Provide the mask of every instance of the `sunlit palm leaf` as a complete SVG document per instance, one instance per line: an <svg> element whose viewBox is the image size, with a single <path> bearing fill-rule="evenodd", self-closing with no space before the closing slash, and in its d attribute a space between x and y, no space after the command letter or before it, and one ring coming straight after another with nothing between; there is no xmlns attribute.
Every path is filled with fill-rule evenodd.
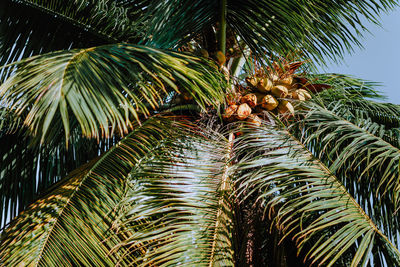
<svg viewBox="0 0 400 267"><path fill-rule="evenodd" d="M172 140L158 151L131 173L130 184L125 200L121 203L121 217L117 224L120 233L129 237L118 246L126 249L129 253L123 256L123 265L152 266L234 266L232 238L232 206L230 196L233 188L230 181L229 164L230 164L232 139L228 140L216 133L202 133L209 137L189 135L183 139Z"/></svg>
<svg viewBox="0 0 400 267"><path fill-rule="evenodd" d="M258 200L264 202L269 213L275 220L276 224L286 235L291 237L297 242L299 249L304 249L306 259L322 264L332 265L349 251L354 250L351 266L365 265L371 260L370 253L379 254L389 264L396 266L400 264L400 253L364 212L355 200L327 167L313 157L311 153L286 131L276 130L269 126L257 131L253 130L245 135L237 148L237 152L246 156L240 158L238 170L241 174L239 181L239 189L244 197L255 192L259 195ZM383 260L379 257L374 257L375 261L382 264Z"/></svg>
<svg viewBox="0 0 400 267"><path fill-rule="evenodd" d="M397 213L399 197L399 170L400 150L398 146L398 133L394 130L383 130L385 125L379 125L365 119L353 118L349 120L339 116L325 109L313 106L313 110L306 115L304 124L300 124L298 135L304 137L304 142L311 151L334 171L337 176L364 209L368 215L373 217L375 222L393 242L397 242L399 229L399 221L398 216L392 216Z"/></svg>
<svg viewBox="0 0 400 267"><path fill-rule="evenodd" d="M47 195L41 198L15 219L2 235L0 249L0 257L2 265L8 266L29 265L43 265L52 266L56 264L77 266L81 265L112 266L118 259L118 255L109 255L110 250L118 244L118 236L113 234L110 230L115 213L115 208L123 196L125 185L125 179L133 167L165 138L174 134L171 129L179 126L164 118L160 119L155 118L148 121L142 126L137 128L114 147L101 156L71 173L68 177L57 183Z"/></svg>
<svg viewBox="0 0 400 267"><path fill-rule="evenodd" d="M104 46L81 50L74 50L58 52L30 58L13 64L15 74L6 81L0 88L1 104L12 109L18 114L27 113L24 122L34 134L40 135L43 141L48 132L62 130L53 128L55 124L62 121L66 137L70 135L70 117L78 121L83 135L90 137L109 137L114 133L125 134L132 128L132 120L147 116L165 100L170 92L188 91L202 108L208 105L216 105L223 101L225 88L223 78L210 62L206 62L194 57L178 53L154 49L148 47L122 44Z"/></svg>
<svg viewBox="0 0 400 267"><path fill-rule="evenodd" d="M323 62L322 56L327 56L334 60L344 52L351 49L351 43L360 44L356 38L363 26L357 16L361 13L368 19L377 22L374 12L378 12L381 8L386 9L394 6L394 1L386 1L374 2L375 6L367 1L357 1L350 3L343 1L328 3L321 1L276 1L272 3L268 1L261 1L245 2L239 0L228 2L228 24L239 33L240 37L248 44L251 50L263 56L265 47L271 53L277 53L284 55L289 51L302 51L308 57L312 57L316 60ZM371 13L363 12L367 7L371 9ZM347 26L343 21L348 22Z"/></svg>
<svg viewBox="0 0 400 267"><path fill-rule="evenodd" d="M60 132L57 138L48 143L40 145L26 133L25 127L11 132L4 127L0 132L0 176L0 229L20 212L35 200L53 184L65 176L74 169L94 158L114 145L118 140L115 138L107 140L102 140L99 144L95 140L91 140L81 137L80 131L74 131L71 135L69 149L66 148L63 132Z"/></svg>
<svg viewBox="0 0 400 267"><path fill-rule="evenodd" d="M373 135L375 124L365 124L357 125L336 115L328 110L313 105L313 110L307 113L303 122L308 133L305 141L307 145L312 142L316 142L323 147L329 147L329 150L321 150L320 153L326 153L327 157L333 161L330 167L335 173L343 168L350 169L356 169L362 166L362 171L361 176L355 179L372 179L372 176L377 184L376 192L387 193L397 195L400 189L398 164L400 159L400 149L385 141L377 135Z"/></svg>

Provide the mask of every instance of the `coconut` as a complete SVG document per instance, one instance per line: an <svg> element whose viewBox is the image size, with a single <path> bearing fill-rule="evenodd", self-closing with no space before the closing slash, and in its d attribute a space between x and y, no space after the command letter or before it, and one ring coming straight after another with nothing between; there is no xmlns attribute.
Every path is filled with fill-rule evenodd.
<svg viewBox="0 0 400 267"><path fill-rule="evenodd" d="M292 93L292 98L295 99L299 100L300 101L304 101L306 99L303 93L304 92L302 92L298 90L297 90L293 92Z"/></svg>
<svg viewBox="0 0 400 267"><path fill-rule="evenodd" d="M247 123L248 121L251 125L258 126L256 127L261 126L261 121L262 123L261 117L260 119L257 115L253 114L250 114L248 118L246 119Z"/></svg>
<svg viewBox="0 0 400 267"><path fill-rule="evenodd" d="M216 53L216 57L217 61L220 66L224 65L225 61L226 61L226 57L225 56L222 52L223 51L217 51Z"/></svg>
<svg viewBox="0 0 400 267"><path fill-rule="evenodd" d="M262 108L263 108L270 111L271 110L275 109L279 104L278 100L271 95L265 95L262 100L261 104Z"/></svg>
<svg viewBox="0 0 400 267"><path fill-rule="evenodd" d="M239 120L243 120L247 118L251 113L252 111L250 107L247 103L244 103L240 105L237 110L237 117Z"/></svg>
<svg viewBox="0 0 400 267"><path fill-rule="evenodd" d="M266 93L270 91L273 86L273 84L271 80L267 78L263 79L260 79L257 84L256 88L257 88L259 92L264 93Z"/></svg>
<svg viewBox="0 0 400 267"><path fill-rule="evenodd" d="M288 88L286 86L282 85L276 85L278 86L274 86L271 90L272 95L276 96L277 97L283 98L287 96L288 92Z"/></svg>
<svg viewBox="0 0 400 267"><path fill-rule="evenodd" d="M245 80L248 85L248 86L253 87L257 87L258 81L259 80L255 77L246 77Z"/></svg>
<svg viewBox="0 0 400 267"><path fill-rule="evenodd" d="M303 94L306 100L308 100L312 98L312 97L308 91L303 89L299 89L297 90L298 92Z"/></svg>
<svg viewBox="0 0 400 267"><path fill-rule="evenodd" d="M231 93L226 96L226 97L228 105L233 105L237 103L241 97L242 96L238 93Z"/></svg>
<svg viewBox="0 0 400 267"><path fill-rule="evenodd" d="M282 100L278 106L278 109L279 113L284 114L286 114L291 113L289 114L294 115L294 109L293 105L289 102L285 100Z"/></svg>
<svg viewBox="0 0 400 267"><path fill-rule="evenodd" d="M223 115L223 119L225 120L232 121L234 118L234 116L237 111L239 106L234 104L229 106L225 109L225 113Z"/></svg>
<svg viewBox="0 0 400 267"><path fill-rule="evenodd" d="M246 103L251 107L253 108L254 107L257 105L257 96L255 94L251 93L246 95L242 97L241 96L240 103Z"/></svg>
<svg viewBox="0 0 400 267"><path fill-rule="evenodd" d="M277 83L279 80L279 75L273 73L269 74L270 81L271 79L273 83Z"/></svg>
<svg viewBox="0 0 400 267"><path fill-rule="evenodd" d="M282 84L290 86L293 84L293 78L292 76L288 76L288 77L281 79L277 82L280 84Z"/></svg>

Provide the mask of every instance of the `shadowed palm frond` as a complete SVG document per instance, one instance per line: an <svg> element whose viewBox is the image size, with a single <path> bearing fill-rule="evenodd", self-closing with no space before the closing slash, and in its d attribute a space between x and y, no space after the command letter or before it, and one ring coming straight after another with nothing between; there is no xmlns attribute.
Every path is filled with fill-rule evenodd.
<svg viewBox="0 0 400 267"><path fill-rule="evenodd" d="M5 129L0 130L0 228L2 228L12 219L47 190L52 185L74 169L105 152L117 142L118 138L113 138L99 142L82 137L78 131L72 132L69 141L69 148L67 149L64 137L64 133L60 132L58 137L49 143L39 145L32 137L28 135L25 127L15 131L10 132Z"/></svg>
<svg viewBox="0 0 400 267"><path fill-rule="evenodd" d="M188 127L181 123L175 123L165 118L153 118L145 122L142 126L138 127L107 152L78 169L72 172L69 176L53 186L47 194L28 207L25 211L12 221L10 225L2 234L0 245L0 257L2 265L8 266L29 265L68 265L78 266L82 265L113 266L118 260L118 255L109 254L110 250L120 242L118 235L113 235L111 229L114 218L118 215L114 210L124 195L127 176L134 166L144 157L159 145L166 138L176 133L176 129L180 127Z"/></svg>
<svg viewBox="0 0 400 267"><path fill-rule="evenodd" d="M183 54L160 50L147 47L124 44L116 44L80 50L74 50L58 52L32 57L13 64L14 74L1 85L0 90L1 104L13 110L19 115L27 114L23 121L35 135L40 135L43 142L47 134L60 131L63 127L67 140L71 130L71 121L77 121L84 136L97 138L102 137L111 137L114 133L125 134L132 128L132 120L138 120L149 115L155 109L169 96L170 92L179 92L187 91L203 109L207 105L217 105L223 101L224 97L225 85L223 76L209 62Z"/></svg>
<svg viewBox="0 0 400 267"><path fill-rule="evenodd" d="M61 50L74 48L89 47L105 44L104 40L90 33L58 20L54 17L48 16L29 7L6 0L0 2L0 66L4 66L22 59L36 55ZM3 68L0 72L0 83L4 82L6 78L8 78L12 72L10 68Z"/></svg>
<svg viewBox="0 0 400 267"><path fill-rule="evenodd" d="M228 140L216 133L205 132L200 135L189 135L183 139L172 140L152 155L132 172L129 180L130 185L125 198L120 207L121 216L116 224L119 233L128 237L115 249L118 254L118 248L125 248L127 254L122 257L122 265L153 266L172 266L176 265L191 266L234 266L234 260L232 238L232 202L231 195L233 190L230 179L230 166L232 139Z"/></svg>
<svg viewBox="0 0 400 267"><path fill-rule="evenodd" d="M276 225L285 235L295 240L300 251L307 261L331 266L342 257L350 257L350 261L345 266L366 266L371 259L376 264L385 262L392 266L400 265L400 253L396 248L365 213L355 199L349 194L347 190L328 168L320 161L314 158L312 154L286 131L278 130L269 125L266 127L246 133L234 150L241 156L238 166L238 185L240 193L245 198L255 193L258 195L258 200L265 204L266 211L274 220Z"/></svg>
<svg viewBox="0 0 400 267"><path fill-rule="evenodd" d="M118 5L116 0L67 0L63 1L51 0L5 0L6 2L18 4L15 6L26 6L31 9L35 9L43 14L47 14L52 17L56 18L66 24L72 25L81 29L92 33L103 39L111 42L126 41L135 33L134 21L129 18L128 13L128 8Z"/></svg>
<svg viewBox="0 0 400 267"><path fill-rule="evenodd" d="M274 55L285 55L289 52L297 51L306 58L313 58L316 63L324 63L327 57L333 60L338 60L346 51L352 51L351 44L362 45L357 39L365 29L359 17L364 17L369 21L379 24L377 17L379 13L392 9L396 4L394 0L371 1L340 1L328 2L319 0L311 1L294 1L290 0L270 1L265 0L259 1L251 1L233 0L227 2L227 26L234 30L255 55L262 58ZM150 6L147 23L148 27L147 42L152 45L164 48L175 47L186 40L194 39L205 28L214 26L215 22L219 20L219 13L221 1L204 0L192 2L176 0L174 1L153 1Z"/></svg>

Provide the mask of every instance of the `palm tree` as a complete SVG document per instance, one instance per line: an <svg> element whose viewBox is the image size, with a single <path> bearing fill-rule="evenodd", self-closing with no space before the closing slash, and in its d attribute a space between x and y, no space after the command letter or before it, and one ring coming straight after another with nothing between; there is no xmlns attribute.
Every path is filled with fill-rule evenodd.
<svg viewBox="0 0 400 267"><path fill-rule="evenodd" d="M1 266L261 266L307 266L311 264L333 266L400 266L398 206L399 202L400 106L381 102L374 83L338 74L312 74L313 68L329 59L338 60L356 44L364 31L363 19L379 24L378 15L391 9L397 4L392 0L348 1L251 0L189 1L73 0L63 1L37 0L5 0L0 3L0 105L1 109L0 140L0 201L2 232L0 247ZM249 122L240 121L241 113L232 107L244 98L231 100L243 94L255 91L261 80L267 84L273 75L277 75L276 83L289 79L295 91L272 97L269 87L266 94L281 106L260 110L260 104L245 111L259 114Z"/></svg>

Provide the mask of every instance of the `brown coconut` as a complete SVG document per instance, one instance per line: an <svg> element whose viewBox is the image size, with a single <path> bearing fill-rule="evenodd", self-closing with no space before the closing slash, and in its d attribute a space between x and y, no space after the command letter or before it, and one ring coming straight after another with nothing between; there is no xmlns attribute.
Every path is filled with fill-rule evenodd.
<svg viewBox="0 0 400 267"><path fill-rule="evenodd" d="M225 113L223 115L223 119L228 121L232 121L235 117L234 115L235 115L237 111L239 106L235 104L229 106L225 109Z"/></svg>
<svg viewBox="0 0 400 267"><path fill-rule="evenodd" d="M257 115L253 114L250 114L248 118L245 120L255 126L261 126L262 121L261 118L260 119Z"/></svg>
<svg viewBox="0 0 400 267"><path fill-rule="evenodd" d="M265 95L262 100L261 104L262 108L270 111L276 108L279 104L278 100L276 98L271 95Z"/></svg>
<svg viewBox="0 0 400 267"><path fill-rule="evenodd" d="M293 105L289 102L285 100L282 100L278 106L278 109L279 113L284 114L289 114L294 115L294 109Z"/></svg>
<svg viewBox="0 0 400 267"><path fill-rule="evenodd" d="M220 66L224 65L225 61L226 61L226 57L225 56L222 52L223 51L217 51L216 53L216 57L217 61Z"/></svg>
<svg viewBox="0 0 400 267"><path fill-rule="evenodd" d="M247 118L251 113L252 111L250 107L247 103L240 104L237 110L237 117L239 120L243 120Z"/></svg>
<svg viewBox="0 0 400 267"><path fill-rule="evenodd" d="M242 97L241 96L240 103L246 103L251 107L253 108L254 107L257 105L257 96L255 94L251 93L246 95Z"/></svg>
<svg viewBox="0 0 400 267"><path fill-rule="evenodd" d="M274 86L271 90L271 94L277 97L282 98L286 97L288 94L288 88L286 86L282 85L278 85Z"/></svg>

